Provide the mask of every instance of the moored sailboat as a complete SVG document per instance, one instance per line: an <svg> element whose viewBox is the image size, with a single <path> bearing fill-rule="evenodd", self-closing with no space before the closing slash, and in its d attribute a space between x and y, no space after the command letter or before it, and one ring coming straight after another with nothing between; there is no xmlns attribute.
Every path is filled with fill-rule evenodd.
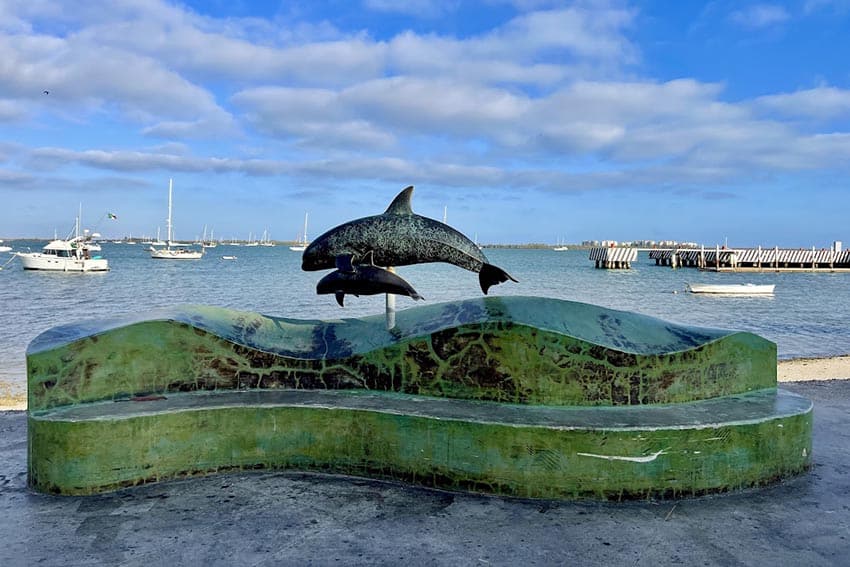
<svg viewBox="0 0 850 567"><path fill-rule="evenodd" d="M305 216L303 232L297 239L297 244L289 247L291 251L303 252L306 248L308 243L307 232L308 217L308 213L305 213Z"/></svg>
<svg viewBox="0 0 850 567"><path fill-rule="evenodd" d="M190 249L183 247L172 247L172 181L170 178L169 183L168 204L167 235L166 246L163 248L151 248L151 258L158 259L200 259L203 255L203 248L199 251Z"/></svg>

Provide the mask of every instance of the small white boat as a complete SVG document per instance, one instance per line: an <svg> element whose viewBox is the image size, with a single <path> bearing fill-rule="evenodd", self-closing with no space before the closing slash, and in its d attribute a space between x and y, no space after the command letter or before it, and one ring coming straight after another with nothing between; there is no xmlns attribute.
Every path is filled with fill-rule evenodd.
<svg viewBox="0 0 850 567"><path fill-rule="evenodd" d="M774 293L775 284L765 284L759 285L750 283L744 284L690 284L686 284L687 291L692 293L713 294L740 295L770 295Z"/></svg>
<svg viewBox="0 0 850 567"><path fill-rule="evenodd" d="M200 251L182 247L172 248L172 181L170 178L169 183L169 190L167 226L167 236L165 248L157 249L152 246L149 248L151 257L155 259L175 259L188 260L201 259L203 256L203 247Z"/></svg>
<svg viewBox="0 0 850 567"><path fill-rule="evenodd" d="M201 244L203 248L216 248L218 243L214 240L213 231L211 228L210 233L209 239L207 239L207 228L204 224L203 235L202 239Z"/></svg>
<svg viewBox="0 0 850 567"><path fill-rule="evenodd" d="M237 258L236 256L230 255L224 255L220 258L223 260L236 260Z"/></svg>
<svg viewBox="0 0 850 567"><path fill-rule="evenodd" d="M305 217L303 233L299 236L297 240L297 244L289 247L291 251L301 252L305 251L308 243L307 236L308 213L305 213Z"/></svg>
<svg viewBox="0 0 850 567"><path fill-rule="evenodd" d="M9 246L6 246L2 244L4 240L0 240L0 252L8 252L12 250L13 249Z"/></svg>
<svg viewBox="0 0 850 567"><path fill-rule="evenodd" d="M555 247L551 248L555 251L568 251L569 249L565 242L564 242L559 238L557 243Z"/></svg>
<svg viewBox="0 0 850 567"><path fill-rule="evenodd" d="M263 233L263 237L260 241L260 246L269 247L274 247L275 243L271 240L268 233L268 229L265 229Z"/></svg>

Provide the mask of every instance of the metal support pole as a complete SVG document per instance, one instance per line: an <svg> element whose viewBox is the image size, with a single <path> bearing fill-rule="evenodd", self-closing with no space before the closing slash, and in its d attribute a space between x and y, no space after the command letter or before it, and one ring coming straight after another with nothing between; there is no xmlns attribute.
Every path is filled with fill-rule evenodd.
<svg viewBox="0 0 850 567"><path fill-rule="evenodd" d="M385 294L386 316L386 324L387 330L392 330L396 324L396 309L395 294L391 294ZM388 267L387 270L395 274L395 269L392 267Z"/></svg>

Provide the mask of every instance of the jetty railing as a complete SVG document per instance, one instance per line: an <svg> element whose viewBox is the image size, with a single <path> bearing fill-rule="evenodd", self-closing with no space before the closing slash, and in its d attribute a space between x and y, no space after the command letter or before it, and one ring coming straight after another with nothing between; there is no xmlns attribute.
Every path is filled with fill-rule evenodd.
<svg viewBox="0 0 850 567"><path fill-rule="evenodd" d="M788 248L758 248L672 249L653 249L649 251L649 259L655 261L655 265L674 267L692 267L704 270L721 271L850 271L850 250Z"/></svg>

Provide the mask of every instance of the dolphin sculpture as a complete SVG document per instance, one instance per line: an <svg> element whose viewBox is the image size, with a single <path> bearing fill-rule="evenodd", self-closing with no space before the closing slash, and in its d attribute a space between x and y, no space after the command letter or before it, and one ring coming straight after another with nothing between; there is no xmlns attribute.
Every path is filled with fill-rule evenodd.
<svg viewBox="0 0 850 567"><path fill-rule="evenodd" d="M336 270L323 277L317 284L317 294L334 294L338 304L344 307L344 295L348 294L357 296L381 294L385 293L408 296L415 300L423 299L407 281L391 271L372 265L359 265L352 271Z"/></svg>
<svg viewBox="0 0 850 567"><path fill-rule="evenodd" d="M372 255L372 263L378 266L398 266L434 262L446 262L479 274L479 282L483 293L487 294L490 286L510 280L517 281L505 271L491 264L479 248L469 238L447 225L432 219L415 214L412 210L411 201L414 186L409 186L398 194L383 214L357 219L338 226L326 232L314 240L305 250L302 257L302 270L309 271L335 268L350 273L368 254Z"/></svg>

